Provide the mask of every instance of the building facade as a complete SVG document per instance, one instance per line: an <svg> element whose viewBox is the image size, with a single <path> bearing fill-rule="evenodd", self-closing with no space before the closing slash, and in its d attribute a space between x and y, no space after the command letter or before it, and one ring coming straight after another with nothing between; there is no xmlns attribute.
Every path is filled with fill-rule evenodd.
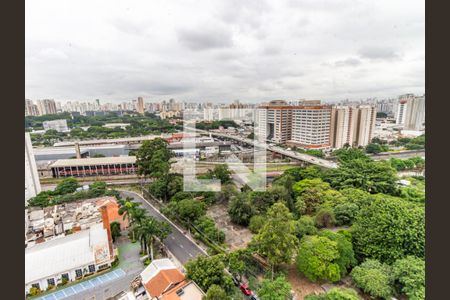
<svg viewBox="0 0 450 300"><path fill-rule="evenodd" d="M67 124L67 120L63 119L61 119L57 120L45 121L43 123L44 130L55 130L58 132L65 132L69 131L68 125Z"/></svg>
<svg viewBox="0 0 450 300"><path fill-rule="evenodd" d="M41 187L38 174L37 167L35 159L31 142L30 133L25 133L25 205L27 205L29 199L35 196L41 192Z"/></svg>
<svg viewBox="0 0 450 300"><path fill-rule="evenodd" d="M25 116L39 116L39 110L37 105L32 102L34 101L27 99L25 99Z"/></svg>
<svg viewBox="0 0 450 300"><path fill-rule="evenodd" d="M52 114L56 114L57 112L56 104L54 100L50 99L45 99L43 100L39 100L37 101L37 105L40 115Z"/></svg>
<svg viewBox="0 0 450 300"><path fill-rule="evenodd" d="M412 94L403 94L405 95L400 95L398 101L396 115L396 124L399 125L404 125L406 117L406 113L408 105L409 100L414 98L414 95Z"/></svg>
<svg viewBox="0 0 450 300"><path fill-rule="evenodd" d="M261 141L267 141L282 144L286 143L291 138L292 126L292 120L293 106L288 105L286 101L282 100L274 100L266 104L259 106L257 110L258 118L257 116L258 138Z"/></svg>
<svg viewBox="0 0 450 300"><path fill-rule="evenodd" d="M367 146L371 142L374 132L375 128L376 116L376 107L372 105L362 105L357 108L357 115L355 133L355 137L353 143L353 147Z"/></svg>
<svg viewBox="0 0 450 300"><path fill-rule="evenodd" d="M307 149L324 149L330 147L331 108L331 106L325 105L304 103L303 105L295 106L292 113L292 132L291 139L289 143Z"/></svg>
<svg viewBox="0 0 450 300"><path fill-rule="evenodd" d="M331 130L330 135L331 147L339 149L346 145L352 145L353 141L353 137L354 123L355 118L353 117L354 111L353 107L349 106L335 106L332 108L331 121Z"/></svg>
<svg viewBox="0 0 450 300"><path fill-rule="evenodd" d="M344 147L346 144L353 147L367 146L371 141L374 134L376 118L376 105L360 105L358 106L335 106L332 108L330 137L331 147L337 149Z"/></svg>
<svg viewBox="0 0 450 300"><path fill-rule="evenodd" d="M31 287L44 291L50 286L56 286L60 284L80 279L87 275L109 268L114 258L114 251L111 251L112 240L108 232L109 224L105 227L103 223L98 223L86 230L70 234L61 238L50 240L25 249L25 292L29 294Z"/></svg>
<svg viewBox="0 0 450 300"><path fill-rule="evenodd" d="M408 103L404 119L404 129L411 130L417 130L417 131L425 129L425 95L421 96L416 96L408 100Z"/></svg>
<svg viewBox="0 0 450 300"><path fill-rule="evenodd" d="M136 156L125 156L121 157L108 157L92 158L70 159L57 160L48 167L52 170L52 178L69 177L105 176L120 175L131 175L136 174L137 170L136 160Z"/></svg>
<svg viewBox="0 0 450 300"><path fill-rule="evenodd" d="M144 112L145 108L144 101L142 97L138 97L136 110L137 110L138 113L143 114L144 114L145 110Z"/></svg>

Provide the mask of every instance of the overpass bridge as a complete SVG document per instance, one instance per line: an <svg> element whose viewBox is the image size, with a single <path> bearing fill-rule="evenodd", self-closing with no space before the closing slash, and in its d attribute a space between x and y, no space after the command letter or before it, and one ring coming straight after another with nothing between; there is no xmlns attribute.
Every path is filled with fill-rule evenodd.
<svg viewBox="0 0 450 300"><path fill-rule="evenodd" d="M187 129L201 133L210 134L214 136L221 137L226 139L230 139L256 147L262 148L272 152L278 153L296 160L299 160L322 167L327 168L337 168L337 163L335 162L319 158L309 155L290 150L287 150L277 146L273 146L263 143L258 142L251 139L246 138L227 134L210 131L206 131L189 127Z"/></svg>

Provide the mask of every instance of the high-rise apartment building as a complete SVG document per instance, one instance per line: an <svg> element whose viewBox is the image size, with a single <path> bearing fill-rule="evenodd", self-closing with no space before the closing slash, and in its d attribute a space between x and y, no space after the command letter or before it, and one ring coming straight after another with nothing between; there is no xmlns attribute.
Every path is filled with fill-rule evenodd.
<svg viewBox="0 0 450 300"><path fill-rule="evenodd" d="M412 94L407 94L399 96L397 111L396 116L396 124L403 125L404 129L413 130L423 130L425 127L425 95L421 96L416 96Z"/></svg>
<svg viewBox="0 0 450 300"><path fill-rule="evenodd" d="M425 127L425 95L421 96L416 96L408 100L408 104L406 110L404 124L404 128L408 130L423 130Z"/></svg>
<svg viewBox="0 0 450 300"><path fill-rule="evenodd" d="M293 106L292 113L292 126L291 139L288 143L308 149L322 149L330 147L331 106L320 104L320 101L303 101L301 105Z"/></svg>
<svg viewBox="0 0 450 300"><path fill-rule="evenodd" d="M39 110L37 105L32 102L34 101L27 99L25 99L25 116L39 116Z"/></svg>
<svg viewBox="0 0 450 300"><path fill-rule="evenodd" d="M335 106L332 108L331 119L331 127L330 136L331 146L334 148L342 148L345 144L352 145L353 142L354 121L356 118L353 117L355 111L354 107L350 106Z"/></svg>
<svg viewBox="0 0 450 300"><path fill-rule="evenodd" d="M406 113L408 105L410 101L410 100L414 98L414 95L412 94L405 94L400 96L399 97L397 106L396 119L396 124L400 125L404 125L405 123Z"/></svg>
<svg viewBox="0 0 450 300"><path fill-rule="evenodd" d="M372 105L362 105L357 108L357 112L356 127L354 131L354 137L353 146L355 147L366 146L370 143L375 129L376 115L376 107Z"/></svg>
<svg viewBox="0 0 450 300"><path fill-rule="evenodd" d="M266 104L259 106L257 115L258 139L261 141L269 141L282 144L287 142L291 138L292 124L292 116L293 106L288 105L286 101L282 100L274 100Z"/></svg>
<svg viewBox="0 0 450 300"><path fill-rule="evenodd" d="M338 149L347 144L353 147L365 146L369 144L373 136L376 118L376 105L360 105L358 106L336 106L332 108L331 121L331 128L330 135L331 147Z"/></svg>
<svg viewBox="0 0 450 300"><path fill-rule="evenodd" d="M136 110L137 110L138 113L143 114L144 114L145 110L144 112L144 101L142 97L138 97Z"/></svg>
<svg viewBox="0 0 450 300"><path fill-rule="evenodd" d="M25 133L25 205L27 205L29 199L35 196L41 192L41 187L40 183L35 159L31 142L30 133Z"/></svg>
<svg viewBox="0 0 450 300"><path fill-rule="evenodd" d="M39 100L37 101L37 105L40 115L52 114L56 114L57 112L56 104L54 100L50 99L45 99L43 100Z"/></svg>

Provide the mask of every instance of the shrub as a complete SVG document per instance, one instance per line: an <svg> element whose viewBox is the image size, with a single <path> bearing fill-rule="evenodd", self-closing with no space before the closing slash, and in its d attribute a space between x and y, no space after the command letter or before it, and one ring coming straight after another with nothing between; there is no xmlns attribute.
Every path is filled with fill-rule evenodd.
<svg viewBox="0 0 450 300"><path fill-rule="evenodd" d="M262 215L255 215L250 218L249 227L248 227L251 232L255 234L259 232L259 231L263 226L265 222L266 218Z"/></svg>
<svg viewBox="0 0 450 300"><path fill-rule="evenodd" d="M334 226L336 222L335 214L334 213L332 209L328 207L325 207L320 209L316 215L315 220L316 225L319 227L324 227L329 228Z"/></svg>
<svg viewBox="0 0 450 300"><path fill-rule="evenodd" d="M392 282L392 276L391 278L392 271L389 265L383 264L376 260L368 259L360 265L354 268L351 273L351 276L357 286L372 296L381 298L386 299L390 299L393 293Z"/></svg>

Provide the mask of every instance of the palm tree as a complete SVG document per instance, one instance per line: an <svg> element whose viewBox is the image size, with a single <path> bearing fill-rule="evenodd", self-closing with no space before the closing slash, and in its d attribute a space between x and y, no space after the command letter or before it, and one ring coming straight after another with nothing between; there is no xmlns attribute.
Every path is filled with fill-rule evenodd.
<svg viewBox="0 0 450 300"><path fill-rule="evenodd" d="M123 215L123 220L128 219L129 227L130 225L133 237L133 240L135 240L135 231L133 228L136 222L136 218L137 216L138 220L142 219L142 212L139 210L143 210L139 207L140 204L132 201L133 199L129 197L128 196L125 200L121 200L119 201L120 205L119 212L118 210L119 215Z"/></svg>
<svg viewBox="0 0 450 300"><path fill-rule="evenodd" d="M146 252L148 256L152 261L154 257L153 250L153 246L155 238L157 238L161 241L165 239L169 235L171 231L169 224L165 222L161 222L157 220L153 217L146 217L137 229L138 236L141 242L141 247L143 246L142 250Z"/></svg>

